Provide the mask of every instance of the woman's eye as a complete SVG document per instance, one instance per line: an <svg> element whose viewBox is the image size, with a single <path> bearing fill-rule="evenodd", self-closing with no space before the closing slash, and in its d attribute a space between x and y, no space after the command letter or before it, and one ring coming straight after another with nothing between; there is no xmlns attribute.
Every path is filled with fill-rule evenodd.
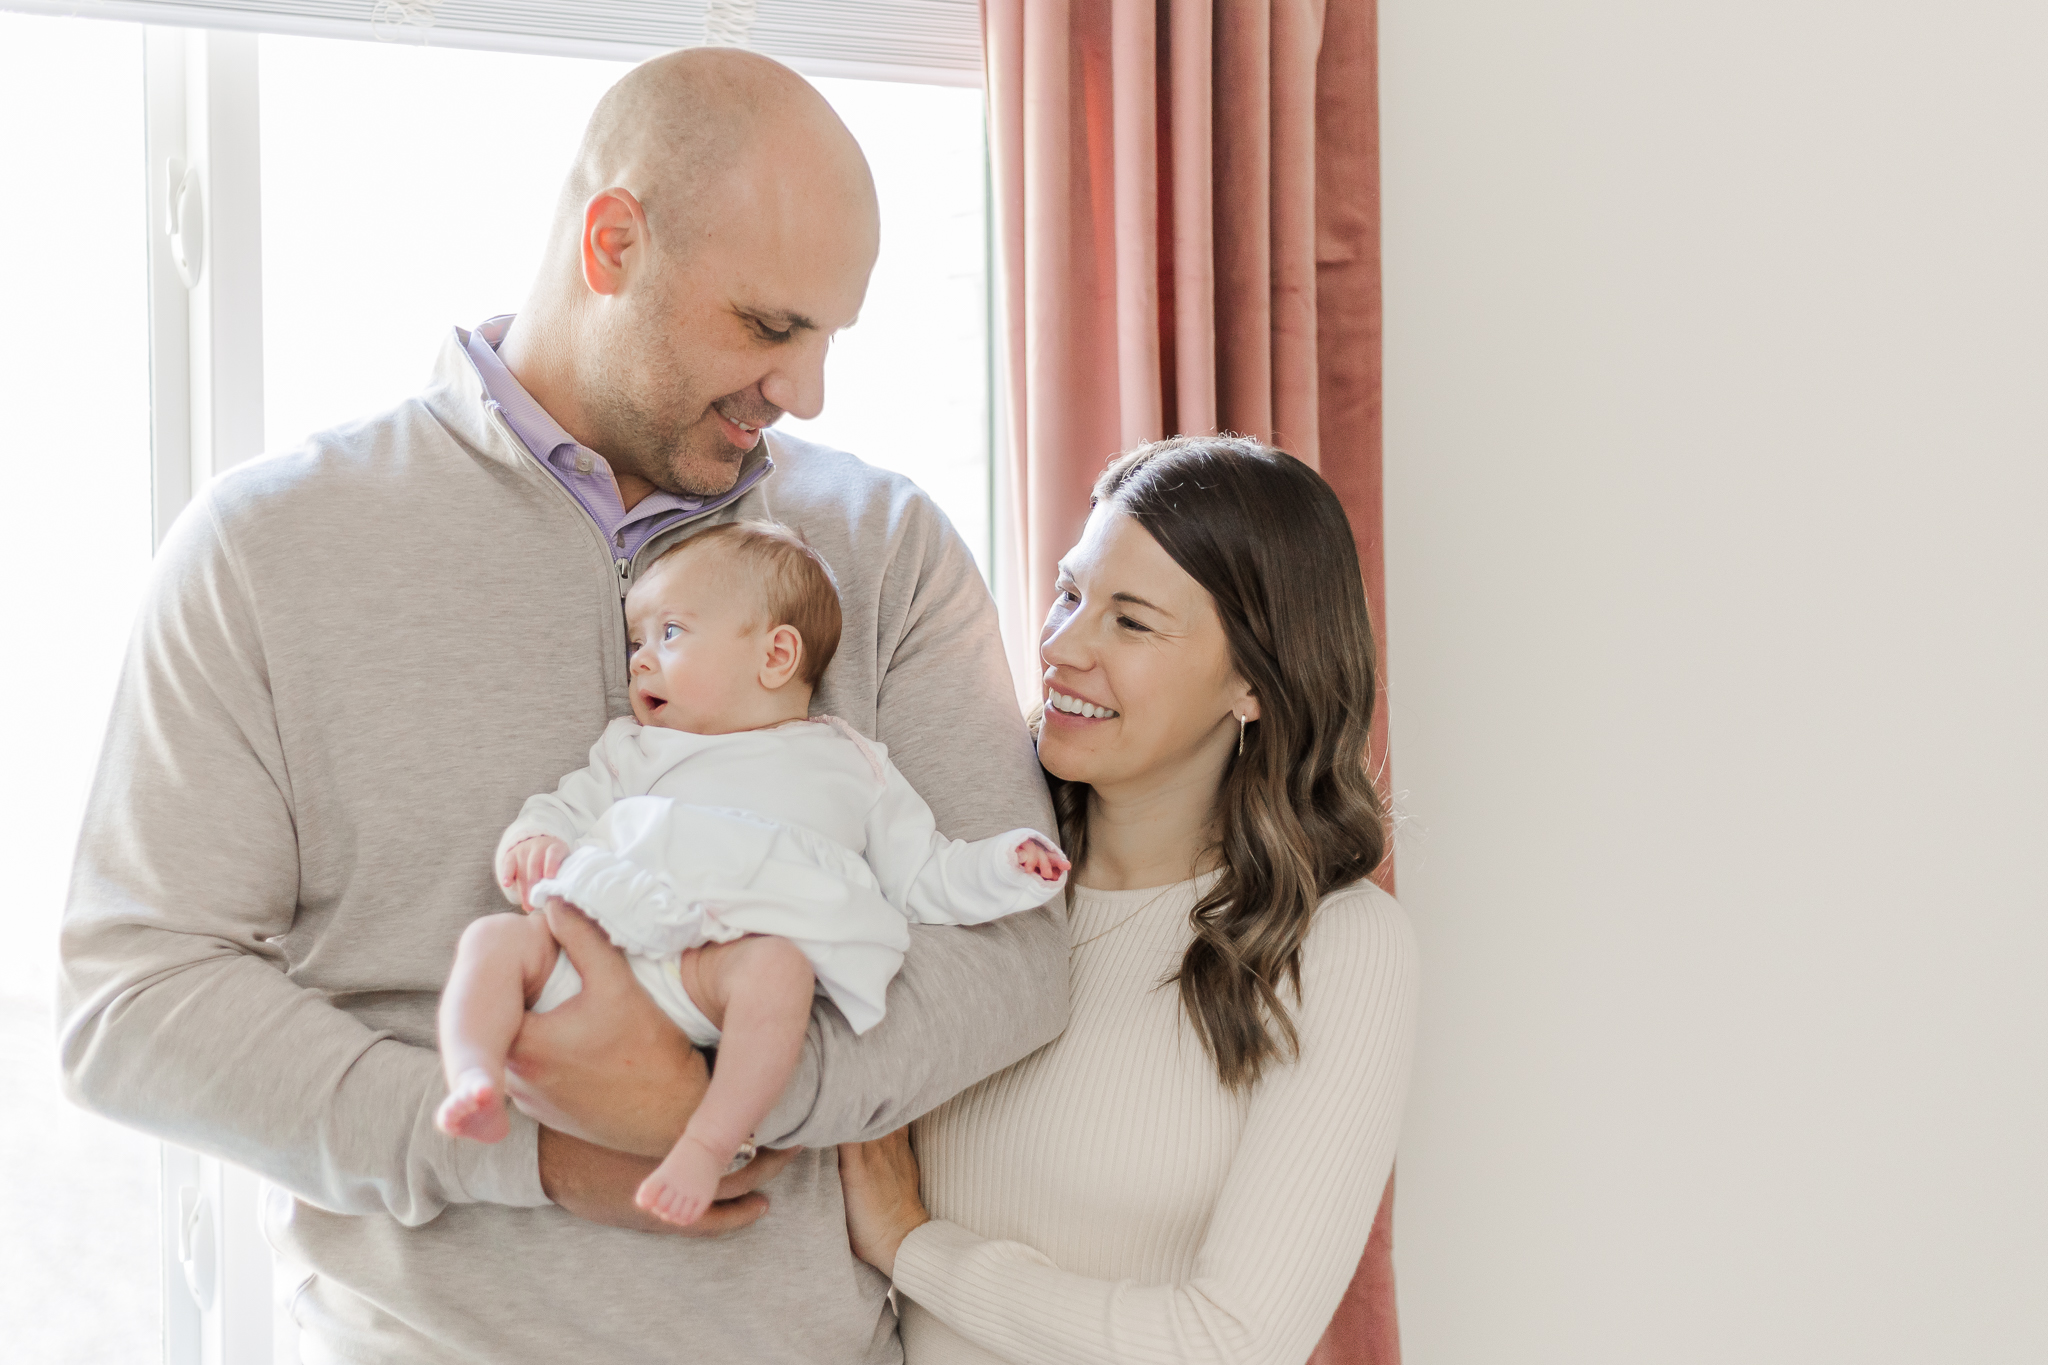
<svg viewBox="0 0 2048 1365"><path fill-rule="evenodd" d="M663 634L663 640L669 640L675 638L681 633L679 625L671 623L664 627Z"/></svg>
<svg viewBox="0 0 2048 1365"><path fill-rule="evenodd" d="M1057 589L1056 601L1069 604L1079 604L1079 595L1071 588Z"/></svg>
<svg viewBox="0 0 2048 1365"><path fill-rule="evenodd" d="M1150 628L1126 616L1118 616L1117 621L1123 627L1132 631L1145 632Z"/></svg>

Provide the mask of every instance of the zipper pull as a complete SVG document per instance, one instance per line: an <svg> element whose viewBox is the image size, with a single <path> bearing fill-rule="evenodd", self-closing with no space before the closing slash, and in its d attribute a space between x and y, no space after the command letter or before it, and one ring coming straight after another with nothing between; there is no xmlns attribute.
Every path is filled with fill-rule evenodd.
<svg viewBox="0 0 2048 1365"><path fill-rule="evenodd" d="M626 596L630 585L631 565L630 559L622 558L614 561L619 581L619 593L622 601Z"/></svg>

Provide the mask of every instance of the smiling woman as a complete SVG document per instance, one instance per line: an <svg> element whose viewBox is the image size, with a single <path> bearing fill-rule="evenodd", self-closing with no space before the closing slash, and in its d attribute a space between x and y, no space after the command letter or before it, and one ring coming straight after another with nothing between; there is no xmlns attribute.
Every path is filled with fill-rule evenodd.
<svg viewBox="0 0 2048 1365"><path fill-rule="evenodd" d="M1331 488L1301 461L1245 438L1158 441L1121 458L1101 477L1082 539L1066 556L1041 645L1045 690L1038 754L1054 785L1063 841L1077 868L1069 908L1072 1015L1057 1041L940 1107L917 1125L915 1159L901 1136L842 1149L842 1175L855 1250L895 1280L909 1365L990 1365L995 1361L1298 1362L1308 1357L1357 1267L1392 1161L1412 1045L1416 981L1413 943L1403 912L1367 879L1386 847L1380 804L1366 774L1367 729L1376 701L1371 635L1352 531Z"/></svg>

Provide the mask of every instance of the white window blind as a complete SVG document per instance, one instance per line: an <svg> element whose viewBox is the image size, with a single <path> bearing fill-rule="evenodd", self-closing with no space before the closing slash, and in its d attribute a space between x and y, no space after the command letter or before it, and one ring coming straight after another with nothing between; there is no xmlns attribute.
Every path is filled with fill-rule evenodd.
<svg viewBox="0 0 2048 1365"><path fill-rule="evenodd" d="M980 0L0 0L0 9L222 30L238 30L636 60L666 50L711 42L748 47L812 75L969 85L981 83Z"/></svg>

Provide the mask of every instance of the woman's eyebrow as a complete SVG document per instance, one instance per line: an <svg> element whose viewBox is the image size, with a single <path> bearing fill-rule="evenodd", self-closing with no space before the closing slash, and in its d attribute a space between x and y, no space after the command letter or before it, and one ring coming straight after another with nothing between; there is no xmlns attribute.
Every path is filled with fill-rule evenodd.
<svg viewBox="0 0 2048 1365"><path fill-rule="evenodd" d="M1112 595L1112 601L1140 606L1163 615L1172 615L1163 608L1134 594L1126 592L1119 592Z"/></svg>

